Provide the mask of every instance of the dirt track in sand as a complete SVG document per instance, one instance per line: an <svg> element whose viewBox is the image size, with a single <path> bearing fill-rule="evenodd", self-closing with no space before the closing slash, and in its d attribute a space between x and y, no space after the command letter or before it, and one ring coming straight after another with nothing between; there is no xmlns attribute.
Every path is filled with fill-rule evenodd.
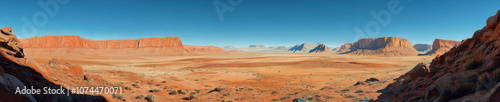
<svg viewBox="0 0 500 102"><path fill-rule="evenodd" d="M284 101L291 101L298 97L306 98L313 97L313 100L324 101L352 101L356 99L375 98L379 95L376 91L383 88L395 78L403 74L412 68L419 62L430 62L433 57L427 56L385 57L356 56L346 55L339 55L335 53L316 53L304 54L282 53L231 53L229 54L207 55L177 56L91 56L69 57L56 57L63 59L72 64L82 66L85 74L101 76L104 81L99 83L107 83L111 85L126 87L132 87L132 90L124 90L124 96L127 101L146 101L143 99L136 99L137 96L142 95L154 94L157 101L162 100L183 101L182 98L190 96L190 93L200 90L200 93L193 94L195 101L269 101L275 100ZM377 78L383 81L387 81L371 85L357 86L352 86L358 81L362 81L372 77ZM42 57L32 56L30 57L41 63L47 63L53 57ZM182 94L172 95L167 94L172 90L178 90L180 89L188 91L185 95ZM226 88L220 92L207 93L214 88ZM134 83L140 84L141 88L135 88L130 85ZM153 89L161 89L161 92L148 92ZM351 91L334 92L349 88ZM110 96L105 96L111 100L119 100ZM346 95L351 94L356 96L356 98L351 98ZM365 92L355 93L359 90L363 90ZM332 87L321 90L325 86Z"/></svg>

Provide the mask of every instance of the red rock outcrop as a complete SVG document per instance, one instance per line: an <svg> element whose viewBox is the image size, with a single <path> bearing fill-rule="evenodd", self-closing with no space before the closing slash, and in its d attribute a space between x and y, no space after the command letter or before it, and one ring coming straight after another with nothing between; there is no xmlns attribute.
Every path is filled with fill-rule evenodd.
<svg viewBox="0 0 500 102"><path fill-rule="evenodd" d="M477 30L471 38L465 40L459 45L440 56L435 57L428 68L423 65L417 65L413 70L402 76L396 79L394 83L388 85L385 89L380 90L378 91L383 93L374 101L382 101L386 100L395 101L408 101L445 102L449 101L466 102L496 102L500 101L500 92L498 88L500 84L500 24L498 20L500 16L500 10L497 14L489 18L488 19L484 28Z"/></svg>
<svg viewBox="0 0 500 102"><path fill-rule="evenodd" d="M328 47L327 47L323 44L319 44L317 47L309 51L311 53L328 52L331 52Z"/></svg>
<svg viewBox="0 0 500 102"><path fill-rule="evenodd" d="M340 53L345 53L351 51L351 45L352 47L354 43L346 43L344 44L343 44L337 52Z"/></svg>
<svg viewBox="0 0 500 102"><path fill-rule="evenodd" d="M0 101L14 102L15 101L32 101L30 102L38 101L42 102L53 101L73 101L77 100L82 101L106 101L105 97L99 96L79 95L69 92L68 96L64 94L15 94L17 88L24 89L25 87L28 89L39 89L41 90L46 87L56 89L62 87L49 80L53 78L60 77L57 70L47 71L51 69L48 69L40 65L35 61L31 59L25 57L23 51L23 47L19 45L19 41L14 34L11 33L12 29L8 27L1 29L0 40L0 94ZM62 88L66 90L68 89Z"/></svg>
<svg viewBox="0 0 500 102"><path fill-rule="evenodd" d="M50 35L40 37L33 37L20 40L26 48L81 48L104 49L110 49L133 48L154 48L177 47L182 47L182 42L179 37L155 37L149 38L133 39L129 39L111 40L97 41L86 39L81 38L75 35L62 35L58 36Z"/></svg>
<svg viewBox="0 0 500 102"><path fill-rule="evenodd" d="M439 39L435 39L432 46L432 50L426 53L425 55L439 55L443 54L452 48L460 44L460 42L459 41L447 40Z"/></svg>
<svg viewBox="0 0 500 102"><path fill-rule="evenodd" d="M62 35L58 36L50 35L40 37L36 37L21 39L21 41L25 48L25 53L30 55L43 56L64 56L87 55L179 55L200 54L221 53L225 53L227 52L217 47L191 46L185 47L179 37L155 37L149 38L131 39L109 40L98 40L98 41L80 38L79 36L71 35Z"/></svg>
<svg viewBox="0 0 500 102"><path fill-rule="evenodd" d="M412 44L406 39L399 38L395 37L384 37L380 38L369 38L361 39L354 43L355 44L350 44L348 43L344 44L338 52L344 54L360 55L377 56L414 56L418 55L418 52L414 49Z"/></svg>

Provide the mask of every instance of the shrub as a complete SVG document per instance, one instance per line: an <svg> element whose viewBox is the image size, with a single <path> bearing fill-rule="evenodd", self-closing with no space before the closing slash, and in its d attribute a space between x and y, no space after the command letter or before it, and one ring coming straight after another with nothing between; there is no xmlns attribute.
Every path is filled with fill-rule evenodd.
<svg viewBox="0 0 500 102"><path fill-rule="evenodd" d="M175 91L171 91L170 90L169 95L177 95L178 94L177 91L173 90Z"/></svg>
<svg viewBox="0 0 500 102"><path fill-rule="evenodd" d="M487 71L483 73L479 76L478 76L477 80L479 81L479 85L482 85L478 87L480 88L478 89L486 88L487 90L491 90L500 80L500 68L495 69L497 70L491 71L491 73Z"/></svg>
<svg viewBox="0 0 500 102"><path fill-rule="evenodd" d="M166 83L166 81L162 81L161 83Z"/></svg>
<svg viewBox="0 0 500 102"><path fill-rule="evenodd" d="M155 102L155 98L153 94L149 94L151 95L148 95L145 99L149 102Z"/></svg>
<svg viewBox="0 0 500 102"><path fill-rule="evenodd" d="M274 97L273 101L279 101L281 99L275 98Z"/></svg>
<svg viewBox="0 0 500 102"><path fill-rule="evenodd" d="M125 89L130 90L131 90L131 87L127 86L126 85Z"/></svg>
<svg viewBox="0 0 500 102"><path fill-rule="evenodd" d="M143 99L145 96L142 94L138 96L137 95L136 99Z"/></svg>
<svg viewBox="0 0 500 102"><path fill-rule="evenodd" d="M112 97L123 100L124 98L124 96L122 95L113 94Z"/></svg>
<svg viewBox="0 0 500 102"><path fill-rule="evenodd" d="M412 80L410 76L404 76L403 79L403 83L406 84L411 82Z"/></svg>
<svg viewBox="0 0 500 102"><path fill-rule="evenodd" d="M180 90L176 91L180 94L186 94L187 92L183 90L178 89Z"/></svg>
<svg viewBox="0 0 500 102"><path fill-rule="evenodd" d="M470 58L472 59L467 59L462 66L464 68L462 69L469 70L474 69L480 66L482 62L480 62L482 61L474 58Z"/></svg>
<svg viewBox="0 0 500 102"><path fill-rule="evenodd" d="M132 84L132 86L134 86L136 88L141 88L139 87L141 86L136 83Z"/></svg>
<svg viewBox="0 0 500 102"><path fill-rule="evenodd" d="M324 87L319 90L329 89L333 89L333 87L327 86Z"/></svg>
<svg viewBox="0 0 500 102"><path fill-rule="evenodd" d="M199 89L195 89L196 92L199 93L200 93L200 90Z"/></svg>
<svg viewBox="0 0 500 102"><path fill-rule="evenodd" d="M326 99L334 99L336 97L332 96L327 96Z"/></svg>
<svg viewBox="0 0 500 102"><path fill-rule="evenodd" d="M160 86L160 84L155 84L155 86Z"/></svg>
<svg viewBox="0 0 500 102"><path fill-rule="evenodd" d="M451 57L453 56L446 56L445 58L445 62L450 63L452 63L454 60L455 59Z"/></svg>
<svg viewBox="0 0 500 102"><path fill-rule="evenodd" d="M160 89L154 89L152 90L148 91L150 92L160 92L162 90Z"/></svg>
<svg viewBox="0 0 500 102"><path fill-rule="evenodd" d="M253 88L248 88L248 90L253 90Z"/></svg>
<svg viewBox="0 0 500 102"><path fill-rule="evenodd" d="M340 91L348 92L350 91L350 90L349 86L348 88L346 88Z"/></svg>
<svg viewBox="0 0 500 102"><path fill-rule="evenodd" d="M225 94L222 95L224 96L229 96L229 93L225 93Z"/></svg>
<svg viewBox="0 0 500 102"><path fill-rule="evenodd" d="M273 94L277 94L279 92L274 90L270 93Z"/></svg>
<svg viewBox="0 0 500 102"><path fill-rule="evenodd" d="M361 93L365 91L361 89L359 89L354 93Z"/></svg>
<svg viewBox="0 0 500 102"><path fill-rule="evenodd" d="M290 98L292 96L284 96L284 99Z"/></svg>
<svg viewBox="0 0 500 102"><path fill-rule="evenodd" d="M356 98L358 96L351 94L345 94L345 97L348 98Z"/></svg>
<svg viewBox="0 0 500 102"><path fill-rule="evenodd" d="M444 96L444 99L439 101L448 101L453 97L461 97L467 94L475 92L476 87L476 83L471 81L460 79L451 79L449 80L445 80L445 81L441 83L437 83L441 85L439 85L443 90L444 91L440 92L441 96Z"/></svg>

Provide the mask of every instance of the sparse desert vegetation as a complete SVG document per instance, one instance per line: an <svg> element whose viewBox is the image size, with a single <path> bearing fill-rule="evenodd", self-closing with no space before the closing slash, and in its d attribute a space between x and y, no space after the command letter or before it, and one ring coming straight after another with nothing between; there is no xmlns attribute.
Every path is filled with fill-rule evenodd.
<svg viewBox="0 0 500 102"><path fill-rule="evenodd" d="M370 92L364 88L371 87L381 89L387 85L386 81L390 82L396 77L411 69L415 63L423 61L429 61L433 58L425 56L403 57L364 57L364 60L357 60L358 56L346 55L338 55L332 53L293 54L287 53L265 54L239 53L235 54L214 55L198 56L127 56L127 63L116 59L122 59L125 57L119 56L99 57L99 56L74 59L67 58L70 63L80 64L86 74L102 77L97 79L93 78L88 79L95 81L91 83L97 85L107 83L111 85L123 85L124 89L124 96L110 96L118 100L122 97L128 101L161 100L226 101L257 101L261 100L276 101L292 101L299 98L311 101L317 100L326 101L353 101L360 97L365 96L372 99L381 93ZM377 81L367 81L366 85L352 86L358 81L363 81L373 77L382 78L381 82ZM34 59L43 61L44 57L37 57ZM389 62L384 60L396 60L401 62ZM103 65L98 63L104 61L109 65ZM128 63L129 60L135 60L134 63ZM128 87L126 83L130 83Z"/></svg>

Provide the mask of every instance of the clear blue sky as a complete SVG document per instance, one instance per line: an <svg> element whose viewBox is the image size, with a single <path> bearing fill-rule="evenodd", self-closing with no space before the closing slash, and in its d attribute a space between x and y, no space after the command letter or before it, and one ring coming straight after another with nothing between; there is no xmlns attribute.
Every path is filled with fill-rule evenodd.
<svg viewBox="0 0 500 102"><path fill-rule="evenodd" d="M388 0L244 0L238 5L232 6L225 0L218 0L223 4L230 5L234 10L223 14L224 20L220 19L213 5L214 0L72 0L63 5L59 4L59 10L53 17L49 15L46 23L36 26L38 31L35 35L23 33L22 29L25 24L21 18L25 17L33 23L33 15L43 15L36 12L49 14L38 4L38 0L3 0L0 4L0 27L11 26L19 38L48 35L78 35L84 38L96 40L123 39L133 39L149 37L179 36L185 45L209 45L220 46L233 45L237 47L246 47L253 44L259 44L269 46L275 46L279 45L290 46L303 42L314 43L320 42L332 47L337 47L344 43L354 42L356 33L353 28L357 26L363 29L367 23L376 19L370 14L370 10L378 11L387 9ZM493 15L500 9L500 0L399 0L403 10L398 14L391 15L391 22L385 27L380 27L380 34L372 37L390 36L406 38L414 44L421 43L431 44L435 38L455 40L461 40L471 37L475 31L483 27L487 18ZM40 0L45 2L54 0Z"/></svg>

